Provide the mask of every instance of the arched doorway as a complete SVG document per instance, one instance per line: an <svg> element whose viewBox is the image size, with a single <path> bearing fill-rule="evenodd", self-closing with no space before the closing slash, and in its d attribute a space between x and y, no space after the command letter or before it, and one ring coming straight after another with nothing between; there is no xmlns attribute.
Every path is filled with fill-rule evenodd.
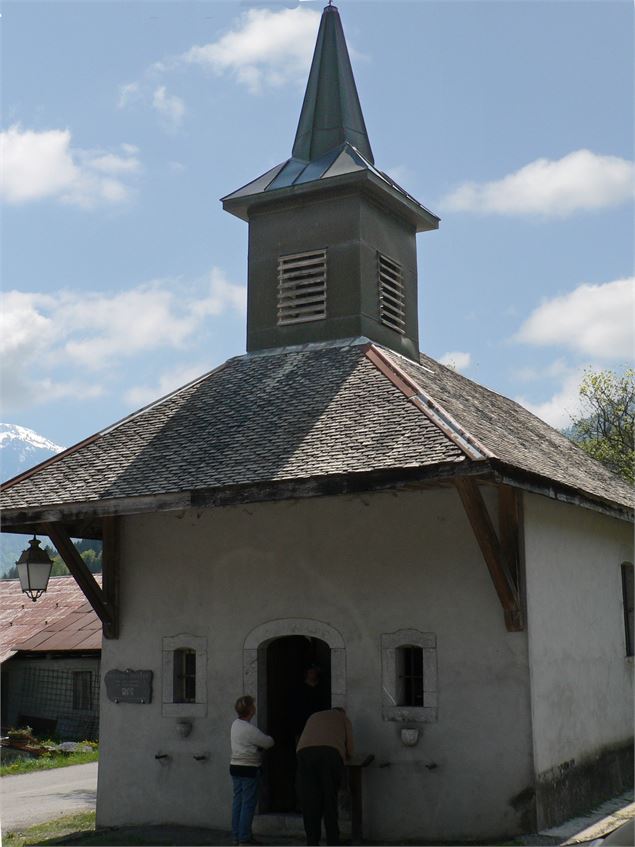
<svg viewBox="0 0 635 847"><path fill-rule="evenodd" d="M343 640L339 632L326 623L308 619L281 619L263 623L250 632L245 641L243 663L243 692L255 696L258 710L257 719L258 726L276 739L276 745L266 758L264 778L261 794L260 811L282 813L295 811L295 743L299 729L294 710L298 690L303 683L306 667L313 663L320 666L323 685L324 707L345 706L346 692L345 653Z"/></svg>
<svg viewBox="0 0 635 847"><path fill-rule="evenodd" d="M326 642L314 637L288 635L270 641L266 646L266 732L276 740L275 746L267 755L264 769L261 806L263 811L281 813L296 810L295 779L296 760L295 751L297 740L310 713L331 707L330 673L331 669L330 649ZM304 680L308 667L316 667L319 681L314 687L308 687Z"/></svg>

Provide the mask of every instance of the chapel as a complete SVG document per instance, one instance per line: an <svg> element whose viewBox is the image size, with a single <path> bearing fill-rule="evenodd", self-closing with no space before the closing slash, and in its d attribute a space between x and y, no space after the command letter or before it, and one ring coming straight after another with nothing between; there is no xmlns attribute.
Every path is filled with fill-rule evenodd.
<svg viewBox="0 0 635 847"><path fill-rule="evenodd" d="M224 210L248 224L247 352L2 485L3 530L48 536L103 623L98 826L166 823L228 828L230 812L229 737L233 701L244 692L257 698L257 724L277 741L266 763L256 831L284 835L300 827L295 794L293 705L307 666L318 666L323 707L346 706L360 758L349 770L363 793L363 837L381 841L435 842L496 839L549 827L625 789L633 775L633 490L563 436L518 404L440 364L419 351L417 235L432 239L440 219L376 166L337 9L324 8L291 157L221 199ZM102 538L104 569L101 587L88 572L73 543L74 538Z"/></svg>

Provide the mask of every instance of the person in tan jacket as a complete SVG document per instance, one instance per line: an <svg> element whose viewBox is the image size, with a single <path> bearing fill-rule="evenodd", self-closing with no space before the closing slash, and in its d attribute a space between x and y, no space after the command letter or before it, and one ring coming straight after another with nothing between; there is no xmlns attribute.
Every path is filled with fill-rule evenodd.
<svg viewBox="0 0 635 847"><path fill-rule="evenodd" d="M335 708L314 713L308 719L297 745L297 772L298 790L302 811L307 845L318 845L320 841L322 817L324 821L328 845L339 845L338 808L338 791L343 777L344 765L353 753L352 725L343 708Z"/></svg>

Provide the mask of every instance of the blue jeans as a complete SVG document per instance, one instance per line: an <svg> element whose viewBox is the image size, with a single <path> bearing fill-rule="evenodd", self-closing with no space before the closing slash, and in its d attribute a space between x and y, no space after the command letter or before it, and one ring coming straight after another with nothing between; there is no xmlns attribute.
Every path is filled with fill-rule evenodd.
<svg viewBox="0 0 635 847"><path fill-rule="evenodd" d="M252 836L251 828L257 802L259 781L259 777L244 777L232 776L233 788L232 817L232 830L234 839L244 844L251 840Z"/></svg>

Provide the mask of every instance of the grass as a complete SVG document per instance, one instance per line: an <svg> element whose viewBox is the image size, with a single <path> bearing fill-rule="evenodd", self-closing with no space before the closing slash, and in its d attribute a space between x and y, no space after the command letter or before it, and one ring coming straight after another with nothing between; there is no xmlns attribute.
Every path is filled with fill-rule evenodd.
<svg viewBox="0 0 635 847"><path fill-rule="evenodd" d="M70 845L74 847L151 847L190 844L229 844L229 834L216 831L198 830L203 837L185 841L191 831L186 828L185 833L178 827L129 827L111 829L95 830L95 812L91 811L60 817L48 822L4 834L2 847L39 847L58 845Z"/></svg>
<svg viewBox="0 0 635 847"><path fill-rule="evenodd" d="M94 835L95 823L95 812L91 811L60 817L45 823L39 824L20 830L3 834L3 847L30 847L30 845L42 845L60 843L61 838L66 840L68 836L85 834L89 836ZM77 843L73 837L73 843Z"/></svg>
<svg viewBox="0 0 635 847"><path fill-rule="evenodd" d="M56 768L98 761L99 755L98 750L94 750L90 752L57 753L50 756L46 756L35 758L26 758L16 760L10 764L0 766L0 777Z"/></svg>

